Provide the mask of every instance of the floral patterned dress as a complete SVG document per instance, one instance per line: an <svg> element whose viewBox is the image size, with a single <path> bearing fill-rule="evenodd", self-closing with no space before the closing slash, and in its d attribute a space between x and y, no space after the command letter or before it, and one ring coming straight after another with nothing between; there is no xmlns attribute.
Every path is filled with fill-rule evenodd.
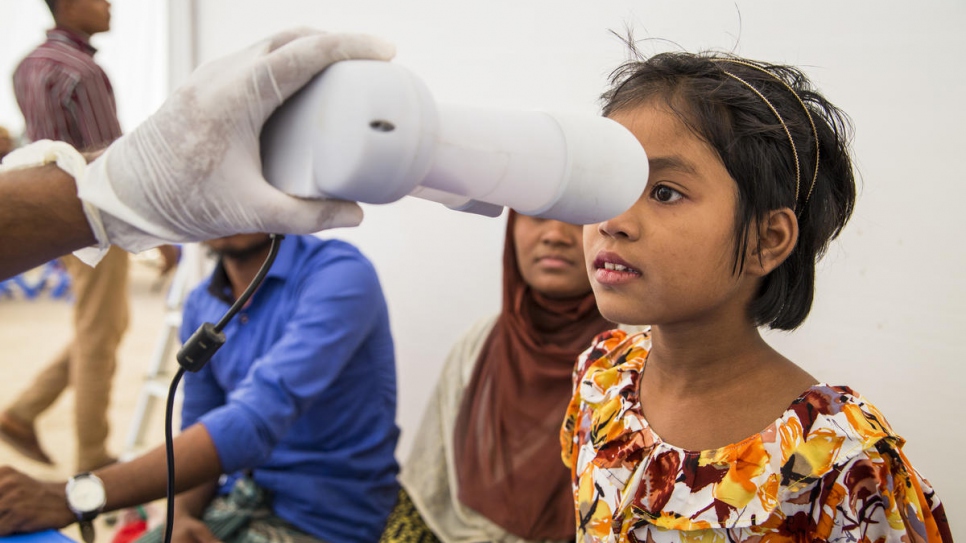
<svg viewBox="0 0 966 543"><path fill-rule="evenodd" d="M561 433L564 462L571 468L577 515L577 541L628 542L836 541L859 542L904 541L908 543L952 541L943 507L929 484L914 470L901 451L904 440L894 433L878 409L847 387L815 385L798 397L778 420L761 433L717 450L688 451L663 442L641 414L637 384L650 347L650 332L630 334L617 330L598 335L593 346L580 357L575 372L575 390Z"/></svg>

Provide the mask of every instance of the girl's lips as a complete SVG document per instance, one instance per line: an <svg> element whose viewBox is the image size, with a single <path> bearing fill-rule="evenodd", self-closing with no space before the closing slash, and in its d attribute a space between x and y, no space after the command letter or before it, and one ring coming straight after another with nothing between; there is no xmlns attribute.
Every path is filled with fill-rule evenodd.
<svg viewBox="0 0 966 543"><path fill-rule="evenodd" d="M595 269L604 269L628 272L633 273L637 275L641 275L641 272L635 268L629 263L621 258L617 254L605 251L601 251L597 255L593 264Z"/></svg>
<svg viewBox="0 0 966 543"><path fill-rule="evenodd" d="M606 252L602 252L598 254L593 263L594 271L594 279L599 283L603 285L617 285L631 281L642 276L641 272L615 254Z"/></svg>

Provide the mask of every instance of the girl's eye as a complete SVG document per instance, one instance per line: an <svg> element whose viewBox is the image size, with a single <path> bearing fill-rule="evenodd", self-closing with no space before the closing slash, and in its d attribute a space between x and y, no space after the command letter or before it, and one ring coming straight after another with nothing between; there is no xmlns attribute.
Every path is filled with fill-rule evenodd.
<svg viewBox="0 0 966 543"><path fill-rule="evenodd" d="M683 195L679 192L665 185L659 185L652 191L652 197L658 201L664 203L670 203L683 198Z"/></svg>

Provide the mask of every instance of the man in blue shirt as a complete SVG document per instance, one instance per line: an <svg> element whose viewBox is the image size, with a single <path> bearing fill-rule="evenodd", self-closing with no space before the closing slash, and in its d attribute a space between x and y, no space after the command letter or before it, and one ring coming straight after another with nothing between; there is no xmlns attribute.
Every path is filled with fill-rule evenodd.
<svg viewBox="0 0 966 543"><path fill-rule="evenodd" d="M355 247L337 240L324 241L310 236L291 236L282 240L276 260L250 301L223 330L229 340L199 372L185 374L182 425L186 429L199 424L207 430L226 478L221 484L214 479L178 496L174 531L202 529L199 520L215 494L227 495L240 478L267 492L272 513L298 530L328 542L377 540L397 495L395 448L399 432L395 422L396 394L394 354L386 303L373 266ZM270 251L270 237L264 234L246 234L210 241L205 244L221 258L211 277L192 292L185 303L181 335L184 342L203 322L217 322L249 284Z"/></svg>
<svg viewBox="0 0 966 543"><path fill-rule="evenodd" d="M166 241L185 242L256 229L284 232L310 232L359 224L363 214L357 203L335 200L309 200L287 196L269 185L261 175L257 135L272 109L332 62L349 58L390 60L393 46L369 36L298 29L278 33L254 47L207 63L147 121L87 166L96 155L82 156L63 142L36 142L18 156L5 156L7 169L0 174L0 278L8 277L68 252L87 248L92 262L111 244L136 253ZM392 451L398 432L395 426L395 374L385 307L374 272L364 258L345 244L326 245L288 258L292 272L274 289L284 291L294 282L308 294L307 276L315 276L330 296L318 296L340 307L335 311L320 309L322 317L338 317L335 322L291 323L294 330L304 326L329 339L325 348L289 341L287 328L279 339L296 353L333 352L333 356L307 360L317 371L307 377L333 379L332 369L338 381L315 389L337 395L330 403L346 402L335 412L316 412L314 402L282 399L279 394L300 394L311 388L302 374L276 381L273 389L266 388L264 401L277 409L242 404L233 391L224 391L226 405L212 413L212 425L232 419L221 410L238 412L237 427L215 433L226 436L248 424L246 435L255 435L259 450L275 438L287 452L278 459L269 453L252 469L257 480L270 481L273 474L308 467L308 474L274 496L276 512L314 534L326 525L331 542L374 540L382 528L380 510L387 512L397 492ZM40 481L10 467L0 465L0 535L64 527L74 522L89 523L97 514L155 500L166 495L166 452L161 446L137 458L62 481ZM218 449L234 444L216 441L203 420L184 429L174 441L175 487L181 493L215 481L224 471L236 471L239 452ZM298 441L299 416L330 428L349 423L335 439L319 447ZM351 463L338 467L327 464L357 442L361 432L369 437L368 448L351 455ZM299 486L335 489L350 474L367 474L346 492L300 493ZM295 420L282 437L265 429L268 421ZM248 307L255 308L274 290L265 285ZM247 401L261 395L242 385L237 396ZM372 287L376 303L362 295L359 281ZM312 312L292 306L286 317L307 316ZM217 139L217 145L207 145L200 161L197 143ZM348 359L339 359L352 343L361 348ZM292 511L313 511L300 519L290 515ZM260 385L258 369L252 368L253 379ZM305 503L305 494L312 494L313 503Z"/></svg>

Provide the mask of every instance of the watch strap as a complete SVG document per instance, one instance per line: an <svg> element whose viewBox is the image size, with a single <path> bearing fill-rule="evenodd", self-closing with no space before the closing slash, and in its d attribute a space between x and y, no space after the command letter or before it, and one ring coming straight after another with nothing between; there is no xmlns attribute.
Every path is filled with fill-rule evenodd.
<svg viewBox="0 0 966 543"><path fill-rule="evenodd" d="M95 543L95 528L92 520L80 520L78 524L81 536L81 540L85 543Z"/></svg>

